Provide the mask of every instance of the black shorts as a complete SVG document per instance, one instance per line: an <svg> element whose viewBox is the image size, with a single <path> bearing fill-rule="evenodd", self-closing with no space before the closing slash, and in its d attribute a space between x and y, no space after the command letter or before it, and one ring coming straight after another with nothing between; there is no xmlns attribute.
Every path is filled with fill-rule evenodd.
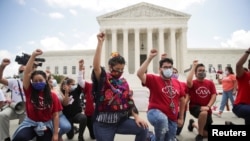
<svg viewBox="0 0 250 141"><path fill-rule="evenodd" d="M189 111L190 109L190 114L196 118L198 118L199 115L201 111L200 112L201 106L197 106L199 105L191 107L190 107ZM212 116L213 115L209 114L208 113L207 118L206 124L204 128L206 130L208 130L208 126L212 124L213 123Z"/></svg>

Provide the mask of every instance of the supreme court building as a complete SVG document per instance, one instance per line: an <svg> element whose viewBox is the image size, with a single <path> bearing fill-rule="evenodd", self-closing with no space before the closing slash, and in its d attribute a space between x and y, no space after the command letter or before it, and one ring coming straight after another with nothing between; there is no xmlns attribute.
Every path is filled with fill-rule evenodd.
<svg viewBox="0 0 250 141"><path fill-rule="evenodd" d="M201 63L205 64L209 73L208 77L213 79L215 75L213 70L223 70L228 65L232 66L235 70L235 64L243 53L245 49L225 48L193 48L187 47L187 42L188 22L191 17L191 15L182 12L169 9L164 7L143 2L112 12L97 17L97 21L99 24L100 31L105 32L106 36L102 53L102 60L101 64L107 68L108 60L110 57L111 52L119 52L126 60L125 70L124 70L127 80L135 87L140 86L136 73L141 64L146 58L152 48L156 48L159 54L148 67L148 73L158 73L159 64L158 64L161 54L165 53L174 60L174 65L178 70L183 79L194 59L198 59ZM85 60L86 72L86 79L90 79L90 73L93 61L93 57L95 50L71 50L69 51L48 51L43 54L43 56L46 60L43 65L42 69L49 69L52 73L57 74L64 75L75 78L78 73L78 62L81 58Z"/></svg>

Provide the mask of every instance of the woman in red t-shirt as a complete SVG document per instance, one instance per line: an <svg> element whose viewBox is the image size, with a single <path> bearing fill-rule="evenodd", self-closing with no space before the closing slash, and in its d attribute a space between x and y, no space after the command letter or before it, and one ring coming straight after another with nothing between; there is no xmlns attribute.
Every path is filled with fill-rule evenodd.
<svg viewBox="0 0 250 141"><path fill-rule="evenodd" d="M26 70L24 71L23 86L26 98L26 110L27 116L14 133L13 137L13 141L23 141L32 140L35 136L38 141L58 141L59 114L62 109L61 103L55 93L52 93L49 86L45 72L38 70L33 70L33 66L36 56L40 55L43 53L39 48L33 52L28 61L26 66Z"/></svg>

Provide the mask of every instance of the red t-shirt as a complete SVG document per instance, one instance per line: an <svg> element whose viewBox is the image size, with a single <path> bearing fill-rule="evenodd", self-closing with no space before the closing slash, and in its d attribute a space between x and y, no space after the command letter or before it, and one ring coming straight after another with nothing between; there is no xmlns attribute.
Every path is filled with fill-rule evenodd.
<svg viewBox="0 0 250 141"><path fill-rule="evenodd" d="M62 110L62 106L56 94L52 92L51 91L52 99L52 106L49 108L45 108L45 106L43 104L43 97L44 93L42 92L39 93L39 102L40 104L38 109L34 107L34 105L31 100L31 89L32 87L31 84L27 90L25 88L24 90L26 98L26 108L27 116L34 121L38 121L45 122L51 120L53 117L53 113L58 112Z"/></svg>
<svg viewBox="0 0 250 141"><path fill-rule="evenodd" d="M92 91L92 83L86 82L85 80L85 88L82 89L84 94L85 94L86 104L85 110L85 114L88 116L92 116L94 112L94 105Z"/></svg>
<svg viewBox="0 0 250 141"><path fill-rule="evenodd" d="M236 78L238 83L238 92L235 100L234 103L234 104L238 105L236 104L250 104L250 72L244 72L243 76L239 78L238 77Z"/></svg>
<svg viewBox="0 0 250 141"><path fill-rule="evenodd" d="M194 80L193 81L193 86L190 88L189 89L188 93L190 96L189 108L190 108L196 105L203 106L207 106L213 94L217 94L216 91L216 89L214 83L211 81L206 79L202 81Z"/></svg>
<svg viewBox="0 0 250 141"><path fill-rule="evenodd" d="M161 76L152 74L148 74L147 73L145 86L148 88L149 88L150 93L149 100L148 110L153 109L158 109L167 115L169 119L173 121L177 121L178 112L179 102L180 97L185 96L184 89L182 88L182 84L177 79L165 80L162 79ZM175 113L170 107L171 99L172 99L175 106Z"/></svg>

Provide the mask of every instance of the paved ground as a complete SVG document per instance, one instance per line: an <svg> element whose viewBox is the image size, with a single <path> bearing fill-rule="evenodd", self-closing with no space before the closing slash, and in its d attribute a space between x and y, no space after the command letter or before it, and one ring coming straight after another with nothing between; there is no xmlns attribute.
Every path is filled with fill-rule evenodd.
<svg viewBox="0 0 250 141"><path fill-rule="evenodd" d="M243 124L243 120L239 118L236 117L232 112L228 111L227 111L225 112L224 112L221 118L219 118L215 116L213 116L213 119L214 123L212 124L222 125L227 121L229 120L234 122L235 123L239 124ZM181 141L194 141L194 137L196 136L197 132L197 130L192 131L194 132L189 132L187 129L188 122L190 118L194 118L188 113L190 112L187 112L187 115L183 130L182 131L180 136L178 136L178 139ZM116 135L115 140L116 141L134 141L134 136L130 135ZM11 130L10 128L11 134L12 134L18 125L18 121L16 120L12 120L11 123ZM93 141L95 140L91 140L89 136L88 129L85 130L84 136L86 141ZM145 112L140 112L140 116L146 120L147 120ZM73 140L70 141L77 141L77 139L78 135L76 134ZM66 135L63 136L64 140L64 141L68 141ZM150 124L150 130L153 131L153 128ZM206 139L204 139L204 141L208 140Z"/></svg>

